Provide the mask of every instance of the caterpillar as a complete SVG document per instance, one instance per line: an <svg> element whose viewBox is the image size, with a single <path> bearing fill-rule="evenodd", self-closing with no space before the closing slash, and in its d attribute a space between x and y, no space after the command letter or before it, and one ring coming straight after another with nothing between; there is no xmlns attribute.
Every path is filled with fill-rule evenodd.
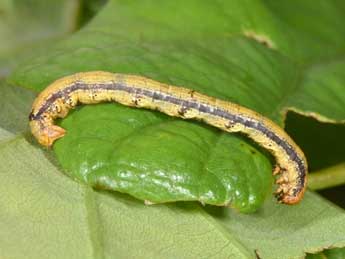
<svg viewBox="0 0 345 259"><path fill-rule="evenodd" d="M269 119L249 109L236 104L204 95L193 90L164 84L141 76L120 74L115 74L108 72L97 71L73 74L57 80L40 93L33 103L32 110L29 116L29 122L32 133L39 143L48 147L52 145L54 141L65 135L65 129L53 124L55 118L64 118L72 108L79 104L91 104L113 101L127 106L157 110L168 115L188 119L197 119L227 132L239 132L243 133L266 149L275 157L276 165L273 175L281 174L276 181L278 187L275 193L279 202L287 204L295 204L301 200L305 192L307 180L307 161L302 151L287 134L284 130Z"/></svg>

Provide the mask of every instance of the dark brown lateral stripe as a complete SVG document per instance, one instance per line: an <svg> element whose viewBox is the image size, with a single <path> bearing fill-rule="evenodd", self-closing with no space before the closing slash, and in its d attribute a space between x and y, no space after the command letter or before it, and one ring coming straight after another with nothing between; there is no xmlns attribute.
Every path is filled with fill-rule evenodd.
<svg viewBox="0 0 345 259"><path fill-rule="evenodd" d="M70 94L77 90L116 90L134 94L149 97L155 100L163 101L178 105L188 109L195 109L202 113L206 113L215 116L229 120L231 124L236 123L244 125L249 128L252 128L262 133L278 145L282 147L291 160L297 164L299 171L298 188L303 188L305 181L306 168L302 160L295 151L285 140L280 138L272 131L259 122L254 121L249 117L233 114L214 106L213 107L205 104L194 101L187 101L168 94L158 92L145 89L128 86L123 83L93 84L88 85L81 82L76 82L76 83L57 92L51 95L42 106L36 114L31 113L29 116L29 120L38 120L51 106L56 100L61 98L66 101ZM294 195L299 191L296 189Z"/></svg>

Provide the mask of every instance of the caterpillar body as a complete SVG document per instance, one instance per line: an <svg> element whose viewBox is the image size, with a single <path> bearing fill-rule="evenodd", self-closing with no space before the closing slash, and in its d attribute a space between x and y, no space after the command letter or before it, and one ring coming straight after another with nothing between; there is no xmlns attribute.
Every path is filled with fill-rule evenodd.
<svg viewBox="0 0 345 259"><path fill-rule="evenodd" d="M100 71L79 73L64 77L54 82L41 92L34 102L29 118L32 133L41 145L51 146L55 140L64 136L66 130L54 124L54 118L64 118L70 110L80 103L85 104L90 104L113 101L128 106L157 110L168 115L182 118L199 120L228 132L240 132L245 134L274 155L277 165L276 169L272 174L281 174L276 182L279 186L276 193L279 202L290 204L295 204L301 200L306 189L307 175L307 161L302 151L287 134L284 130L269 119L249 109L233 103L207 96L189 89L164 84L141 76L118 74Z"/></svg>

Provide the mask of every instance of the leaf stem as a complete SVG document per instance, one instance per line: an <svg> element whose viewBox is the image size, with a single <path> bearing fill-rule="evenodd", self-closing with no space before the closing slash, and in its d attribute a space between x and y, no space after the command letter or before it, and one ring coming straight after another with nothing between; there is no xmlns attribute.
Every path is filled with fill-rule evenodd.
<svg viewBox="0 0 345 259"><path fill-rule="evenodd" d="M309 174L308 181L308 188L312 190L320 190L340 185L345 184L345 162L329 167Z"/></svg>

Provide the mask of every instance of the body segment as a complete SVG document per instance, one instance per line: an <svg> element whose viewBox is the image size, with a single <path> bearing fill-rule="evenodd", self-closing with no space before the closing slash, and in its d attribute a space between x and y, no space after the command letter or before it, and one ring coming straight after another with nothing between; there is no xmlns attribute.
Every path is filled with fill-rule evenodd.
<svg viewBox="0 0 345 259"><path fill-rule="evenodd" d="M90 104L102 102L117 102L127 106L157 110L166 114L187 119L196 119L228 132L242 132L268 150L274 155L281 175L277 181L279 185L277 192L278 200L288 204L298 203L303 196L306 186L307 164L304 154L288 135L280 127L270 120L251 110L238 105L201 94L189 89L168 85L144 77L96 71L92 72L80 73L62 78L56 81L49 86L38 96L33 105L32 111L29 117L31 130L33 134L42 145L51 146L56 139L64 136L65 130L53 124L55 119L65 117L71 109L80 103L85 104Z"/></svg>

